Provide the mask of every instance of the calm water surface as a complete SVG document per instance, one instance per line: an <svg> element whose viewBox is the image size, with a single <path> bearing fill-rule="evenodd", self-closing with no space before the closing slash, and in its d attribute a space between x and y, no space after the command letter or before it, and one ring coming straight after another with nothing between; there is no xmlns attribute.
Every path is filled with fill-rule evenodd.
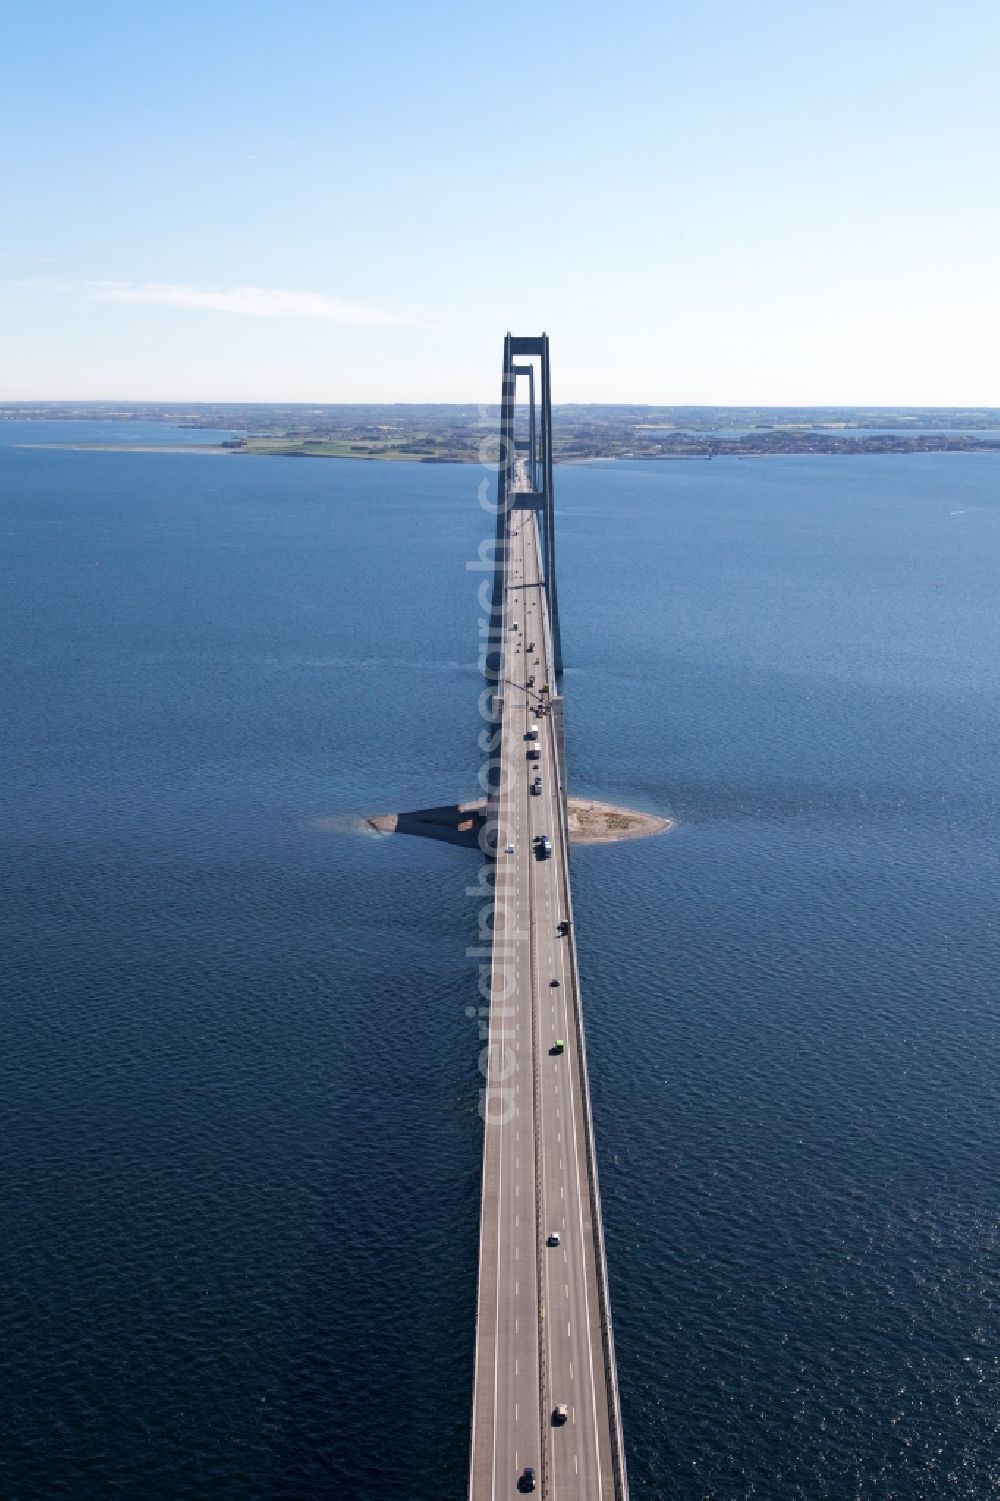
<svg viewBox="0 0 1000 1501"><path fill-rule="evenodd" d="M474 1005L475 858L451 848L360 833L358 815L471 794L477 769L476 582L463 566L487 532L473 468L43 450L17 444L77 440L62 424L9 423L0 428L3 828L0 909L7 981L0 1095L3 1189L0 1496L11 1501L393 1501L465 1494L480 1150ZM663 839L576 852L574 878L632 1494L683 1501L978 1501L997 1494L997 1075L1000 458L937 455L586 466L557 472L570 768L577 790L669 814L678 823Z"/></svg>

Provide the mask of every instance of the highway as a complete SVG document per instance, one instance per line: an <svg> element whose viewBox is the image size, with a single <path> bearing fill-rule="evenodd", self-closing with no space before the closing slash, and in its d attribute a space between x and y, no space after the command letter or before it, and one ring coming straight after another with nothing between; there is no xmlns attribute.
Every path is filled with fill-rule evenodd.
<svg viewBox="0 0 1000 1501"><path fill-rule="evenodd" d="M526 1465L535 1468L535 1493L560 1501L622 1501L624 1480L616 1491L611 1435L617 1422L617 1393L609 1390L598 1278L603 1275L603 1253L588 1170L588 1113L574 942L558 925L572 920L568 862L560 813L562 770L549 698L556 690L547 623L536 509L513 494L507 525L508 553L503 615L501 759L476 1346L469 1501L492 1501L518 1495ZM518 464L512 491L528 491L524 466ZM551 856L542 858L536 842L544 834L551 842ZM560 1404L567 1408L564 1422L554 1414ZM527 738L537 724L538 740Z"/></svg>

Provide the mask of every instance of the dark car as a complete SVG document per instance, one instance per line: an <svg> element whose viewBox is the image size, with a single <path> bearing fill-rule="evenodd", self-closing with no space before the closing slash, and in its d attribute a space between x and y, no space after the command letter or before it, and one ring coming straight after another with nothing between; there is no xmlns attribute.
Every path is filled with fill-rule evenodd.
<svg viewBox="0 0 1000 1501"><path fill-rule="evenodd" d="M536 1486L535 1467L528 1466L524 1468L518 1483L519 1490L523 1492L531 1492L535 1490Z"/></svg>
<svg viewBox="0 0 1000 1501"><path fill-rule="evenodd" d="M559 979L555 977L551 978L549 983L550 987L559 987L560 983Z"/></svg>

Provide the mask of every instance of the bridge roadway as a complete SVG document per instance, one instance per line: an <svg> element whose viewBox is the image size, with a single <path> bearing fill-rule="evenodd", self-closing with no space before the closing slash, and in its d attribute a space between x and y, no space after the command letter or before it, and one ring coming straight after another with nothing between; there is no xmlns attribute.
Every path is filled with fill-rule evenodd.
<svg viewBox="0 0 1000 1501"><path fill-rule="evenodd" d="M501 763L475 1370L469 1498L476 1501L516 1496L524 1467L535 1467L537 1492L551 1501L617 1501L625 1487L616 1492L611 1429L617 1421L617 1392L609 1393L601 1328L598 1260L604 1244L597 1238L587 1161L587 1095L578 1039L578 995L573 938L558 935L558 923L571 917L568 864L557 800L562 797L561 764L552 714L538 714L543 683L555 689L547 628L536 512L514 502L508 520L508 558L503 619ZM540 760L528 759L528 729L538 723ZM532 841L542 833L552 840L551 858L539 858ZM558 1403L569 1409L564 1424L552 1418ZM531 779L541 775L541 794L531 793ZM515 488L528 489L521 465ZM552 1051L558 1038L566 1045L561 1055ZM559 1235L559 1246L546 1245L553 1231Z"/></svg>

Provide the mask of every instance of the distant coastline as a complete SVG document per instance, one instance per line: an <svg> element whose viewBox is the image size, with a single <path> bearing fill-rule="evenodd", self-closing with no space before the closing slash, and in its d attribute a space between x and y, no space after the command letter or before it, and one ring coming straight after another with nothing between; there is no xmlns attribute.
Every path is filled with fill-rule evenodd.
<svg viewBox="0 0 1000 1501"><path fill-rule="evenodd" d="M1000 453L1000 436L999 432L995 440L958 443L943 439L917 442L912 440L887 445L873 440L828 445L751 447L719 447L706 452L687 450L646 454L606 452L585 456L555 456L555 464L578 465L614 462L622 460L639 461L707 462L714 458L760 459L770 457L884 455L946 453L983 454ZM468 454L426 456L402 451L384 452L362 451L356 446L345 452L346 445L284 445L280 447L226 447L214 444L129 444L41 443L14 446L61 451L190 455L210 455L218 457L336 458L372 462L399 462L470 465L481 461Z"/></svg>
<svg viewBox="0 0 1000 1501"><path fill-rule="evenodd" d="M57 422L77 430L36 446L78 450L226 454L244 457L344 458L389 462L481 464L497 457L497 409L468 405L417 405L351 404L312 406L278 404L80 403L0 404L0 423ZM578 404L553 406L553 458L556 463L591 463L611 460L753 458L769 456L1000 452L1000 408L906 408L702 407ZM155 429L164 425L193 434L203 431L209 442L158 443ZM117 442L114 427L143 424L136 443ZM104 430L91 443L80 429L99 422Z"/></svg>

